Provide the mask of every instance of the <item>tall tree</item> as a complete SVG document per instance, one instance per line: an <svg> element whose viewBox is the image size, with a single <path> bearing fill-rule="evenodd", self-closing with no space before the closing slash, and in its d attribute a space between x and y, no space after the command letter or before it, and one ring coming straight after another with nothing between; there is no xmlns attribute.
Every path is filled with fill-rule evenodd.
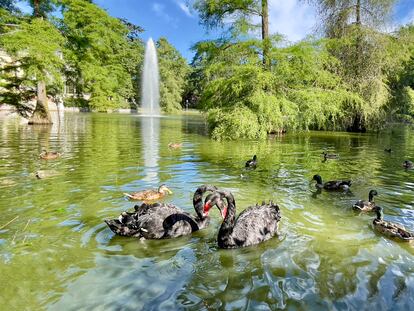
<svg viewBox="0 0 414 311"><path fill-rule="evenodd" d="M174 112L181 109L182 96L186 86L186 79L189 72L189 66L186 61L174 47L168 42L166 38L161 38L156 42L159 63L160 77L160 105L165 112Z"/></svg>
<svg viewBox="0 0 414 311"><path fill-rule="evenodd" d="M63 64L61 57L62 46L64 39L56 28L44 18L46 12L39 11L38 14L42 17L34 17L31 19L20 19L18 24L13 27L6 29L6 31L0 38L1 43L3 47L13 58L13 62L3 68L3 75L9 83L8 91L2 95L16 105L21 105L20 100L31 98L33 84L35 84L36 94L36 105L33 113L29 120L29 123L36 124L46 124L52 122L48 108L47 91L46 93L47 86L58 85L61 80L60 70ZM40 5L36 10L41 10L44 6ZM9 75L12 70L15 75Z"/></svg>
<svg viewBox="0 0 414 311"><path fill-rule="evenodd" d="M202 23L210 28L217 27L222 27L225 25L225 21L231 20L233 33L237 34L257 29L257 27L261 28L261 32L263 60L264 67L270 70L270 60L269 56L270 48L269 30L268 7L268 0L196 0L194 6L199 13ZM255 16L261 18L261 24L259 26L253 22Z"/></svg>
<svg viewBox="0 0 414 311"><path fill-rule="evenodd" d="M330 52L342 62L339 73L348 84L352 90L358 93L364 100L365 104L354 109L353 123L348 130L357 131L365 131L368 120L381 117L389 97L384 70L388 55L386 51L388 42L387 36L381 32L380 26L384 24L389 16L395 0L309 0L316 5L322 18L323 28L328 38L332 39L328 44Z"/></svg>
<svg viewBox="0 0 414 311"><path fill-rule="evenodd" d="M142 42L137 39L137 32L141 29L111 16L104 10L89 1L79 0L63 0L63 25L62 30L67 38L67 45L65 51L65 55L72 80L76 82L77 91L80 95L87 94L91 95L88 101L90 108L100 111L105 111L121 107L128 107L134 99L137 92L134 88L136 84L137 69L142 59Z"/></svg>

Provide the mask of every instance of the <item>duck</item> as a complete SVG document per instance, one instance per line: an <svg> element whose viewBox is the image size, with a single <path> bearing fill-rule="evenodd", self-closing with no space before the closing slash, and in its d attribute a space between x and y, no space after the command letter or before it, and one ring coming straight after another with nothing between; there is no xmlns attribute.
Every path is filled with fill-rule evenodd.
<svg viewBox="0 0 414 311"><path fill-rule="evenodd" d="M376 217L373 221L374 230L383 235L390 238L394 239L398 241L406 242L410 242L414 241L414 233L410 232L403 226L399 224L383 220L383 207L377 206L373 209L376 213Z"/></svg>
<svg viewBox="0 0 414 311"><path fill-rule="evenodd" d="M391 153L392 151L392 149L391 148L387 148L383 150L386 152Z"/></svg>
<svg viewBox="0 0 414 311"><path fill-rule="evenodd" d="M351 180L337 180L329 181L325 183L322 182L322 177L319 175L314 175L312 179L316 181L316 187L322 189L334 191L337 190L348 190L351 185Z"/></svg>
<svg viewBox="0 0 414 311"><path fill-rule="evenodd" d="M327 153L324 151L323 150L322 154L324 157L324 159L335 159L339 158L339 155L337 154L331 154Z"/></svg>
<svg viewBox="0 0 414 311"><path fill-rule="evenodd" d="M228 249L252 246L261 243L274 237L278 232L278 225L281 218L281 214L279 206L271 201L268 203L262 202L261 206L258 204L249 207L242 211L236 219L236 205L234 197L232 193L227 191L217 190L210 197L206 199L204 206L204 211L207 212L215 205L223 211L224 219L220 227L217 238L218 247L224 249ZM227 206L222 202L225 198L227 202Z"/></svg>
<svg viewBox="0 0 414 311"><path fill-rule="evenodd" d="M41 154L38 156L42 159L47 160L51 160L59 158L61 155L61 153L54 151L49 151L43 150Z"/></svg>
<svg viewBox="0 0 414 311"><path fill-rule="evenodd" d="M254 155L253 158L248 160L245 165L246 168L256 168L257 164L257 157L258 156Z"/></svg>
<svg viewBox="0 0 414 311"><path fill-rule="evenodd" d="M154 201L162 198L168 194L172 194L172 192L165 184L161 184L157 190L154 189L150 189L136 192L130 194L126 193L123 194L127 197L127 198L131 200L135 200L146 201L146 202L150 201Z"/></svg>
<svg viewBox="0 0 414 311"><path fill-rule="evenodd" d="M372 211L376 205L375 206L374 197L378 195L378 192L375 190L370 190L369 193L368 197L368 201L364 200L358 200L353 206L354 209L356 210L365 212Z"/></svg>
<svg viewBox="0 0 414 311"><path fill-rule="evenodd" d="M173 149L177 149L182 147L182 143L172 143L171 141L168 145L169 148Z"/></svg>
<svg viewBox="0 0 414 311"><path fill-rule="evenodd" d="M405 160L403 163L403 167L407 169L410 169L414 167L414 163L413 162L409 160Z"/></svg>
<svg viewBox="0 0 414 311"><path fill-rule="evenodd" d="M158 202L150 204L144 202L143 204L134 206L135 212L124 212L116 219L105 220L105 222L112 231L116 234L122 236L134 237L142 239L158 239L175 238L180 236L187 235L207 227L210 221L209 213L204 211L203 204L203 194L208 191L212 192L218 188L210 185L203 185L197 188L193 196L193 204L196 214L195 216L170 203L160 203ZM222 216L224 211L220 210ZM221 209L222 205L217 207Z"/></svg>

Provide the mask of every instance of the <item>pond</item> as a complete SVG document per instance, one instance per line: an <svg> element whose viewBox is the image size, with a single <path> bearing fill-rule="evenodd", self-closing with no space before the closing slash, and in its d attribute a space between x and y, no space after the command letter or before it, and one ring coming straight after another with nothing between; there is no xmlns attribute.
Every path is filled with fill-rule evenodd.
<svg viewBox="0 0 414 311"><path fill-rule="evenodd" d="M374 214L356 214L350 206L358 199L366 199L371 188L379 192L376 202L384 208L385 218L403 224L414 232L414 171L402 169L402 162L414 153L414 131L408 127L395 126L382 133L359 134L316 132L289 134L262 142L250 141L216 142L209 139L202 119L198 116L163 117L154 119L131 115L101 114L67 114L51 127L22 125L14 118L0 118L0 272L1 278L0 303L5 310L161 310L184 309L202 310L223 309L250 309L265 310L283 308L298 310L359 309L363 308L409 310L414 302L414 248L410 245L389 240L375 233L371 226ZM134 203L125 199L122 193L158 187L163 182L174 192L164 200L193 213L192 196L199 184L212 184L233 192L239 212L249 205L271 199L279 204L282 214L279 236L257 246L232 250L218 250L216 239L221 220L216 208L211 211L212 221L209 227L190 236L167 240L144 240L115 236L103 221L118 216L122 211L133 210ZM324 179L349 178L353 181L350 193L317 193L311 179L314 174L320 174ZM63 151L61 159L47 161L38 159L42 149ZM243 164L255 154L259 157L257 170L246 171ZM341 154L339 159L322 161L322 150ZM169 149L168 142L183 142L182 149ZM37 179L34 173L39 170L49 173L44 179ZM383 149L392 147L393 153L386 153Z"/></svg>

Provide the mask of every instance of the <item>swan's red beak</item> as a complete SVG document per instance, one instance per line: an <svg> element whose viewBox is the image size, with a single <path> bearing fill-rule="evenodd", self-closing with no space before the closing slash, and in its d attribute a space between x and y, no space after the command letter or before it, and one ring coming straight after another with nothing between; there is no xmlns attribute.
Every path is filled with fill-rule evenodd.
<svg viewBox="0 0 414 311"><path fill-rule="evenodd" d="M220 209L221 214L220 212L222 219L226 219L225 218L227 214L227 207L224 207L221 211Z"/></svg>
<svg viewBox="0 0 414 311"><path fill-rule="evenodd" d="M203 215L204 217L208 216L209 212L210 208L211 210L211 205L209 203L205 203L204 207L203 208Z"/></svg>

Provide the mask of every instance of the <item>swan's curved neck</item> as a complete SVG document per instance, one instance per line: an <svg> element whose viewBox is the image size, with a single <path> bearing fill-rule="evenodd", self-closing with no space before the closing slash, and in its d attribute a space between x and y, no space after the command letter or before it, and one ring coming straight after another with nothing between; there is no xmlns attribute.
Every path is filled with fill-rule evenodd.
<svg viewBox="0 0 414 311"><path fill-rule="evenodd" d="M227 192L226 196L227 204L228 205L227 209L227 213L220 228L218 236L219 243L220 245L220 241L226 240L229 237L233 230L235 224L236 214L236 206L234 198L232 194Z"/></svg>
<svg viewBox="0 0 414 311"><path fill-rule="evenodd" d="M164 236L168 236L170 231L173 228L174 224L180 221L184 221L188 223L191 227L192 232L198 231L200 228L198 223L191 217L185 214L172 214L165 218L163 222Z"/></svg>
<svg viewBox="0 0 414 311"><path fill-rule="evenodd" d="M202 197L204 193L205 191L206 193L206 189L199 187L195 192L193 198L193 206L197 215L197 216L199 219L203 219L204 218L203 213L203 204Z"/></svg>

